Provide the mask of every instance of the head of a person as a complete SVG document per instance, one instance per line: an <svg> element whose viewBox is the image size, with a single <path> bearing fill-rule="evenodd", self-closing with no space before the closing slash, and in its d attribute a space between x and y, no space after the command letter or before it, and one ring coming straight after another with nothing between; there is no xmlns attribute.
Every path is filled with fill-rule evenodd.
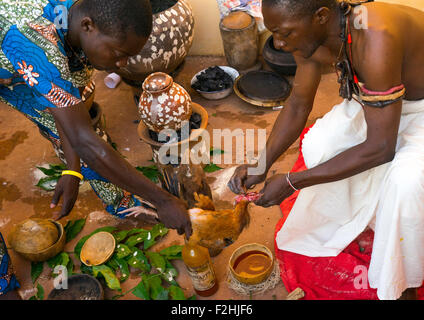
<svg viewBox="0 0 424 320"><path fill-rule="evenodd" d="M76 4L76 14L77 26L79 34L79 40L81 47L91 64L98 70L106 70L112 72L127 65L128 58L137 54L143 48L151 33L152 29L152 12L151 5L149 0L79 0Z"/></svg>
<svg viewBox="0 0 424 320"><path fill-rule="evenodd" d="M328 26L330 19L338 4L338 0L262 0L262 11L265 25L273 34L274 45L276 49L298 54L305 58L310 58L321 44L325 43L328 36Z"/></svg>

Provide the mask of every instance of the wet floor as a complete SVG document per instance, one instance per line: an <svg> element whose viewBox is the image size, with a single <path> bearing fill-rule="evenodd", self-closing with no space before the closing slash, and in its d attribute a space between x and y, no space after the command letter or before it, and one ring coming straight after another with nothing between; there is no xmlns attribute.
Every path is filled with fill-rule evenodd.
<svg viewBox="0 0 424 320"><path fill-rule="evenodd" d="M51 163L60 164L53 150L51 144L40 135L37 128L25 117L5 104L0 104L0 231L7 240L10 231L13 225L27 218L33 217L50 218L53 211L49 206L53 193L42 190L35 185L40 177L40 171L35 167ZM227 98L215 101L205 100L190 88L190 81L194 74L203 69L213 65L226 65L224 57L188 57L183 67L174 80L187 89L193 101L205 107L209 115L208 131L211 133L213 129L265 129L268 136L279 112L268 108L263 108L250 105L241 100L233 93ZM115 89L108 89L103 82L106 73L97 72L95 76L96 82L96 93L95 101L103 108L107 130L120 153L134 166L144 166L151 165L152 154L149 146L139 140L137 133L138 112L133 99L132 89L123 82ZM219 290L211 297L197 299L285 299L287 293L281 281L273 288L260 295L251 296L238 294L230 288L227 281L228 261L234 250L246 243L257 242L274 250L274 228L281 215L279 207L263 208L250 205L251 220L249 225L241 234L238 240L212 259L219 283ZM66 245L65 251L71 252L77 242L81 237L102 226L116 226L120 229L149 226L134 218L124 220L113 217L104 211L102 204L86 182L80 189L79 196L72 213L60 221L64 226L70 220L88 218L85 227L77 237ZM335 74L325 74L316 97L315 105L307 125L310 125L340 100ZM234 196L226 186L231 172L231 165L222 164L223 170L208 174L208 180L214 192L218 207L226 207L232 203ZM21 286L20 295L26 300L36 292L30 275L30 263L10 250L12 261ZM298 152L298 142L295 142L284 155L279 158L270 173L287 172L296 160ZM175 261L174 265L179 270L178 282L184 290L186 297L195 294L182 261ZM151 249L156 250L175 244L183 244L183 237L172 230ZM44 287L46 297L53 287L53 281L46 267L38 282ZM141 280L134 271L129 279L122 284L123 292L133 287ZM123 299L137 299L130 292ZM106 289L106 297L110 298L114 293ZM79 262L75 260L75 264L78 272ZM237 158L233 149L233 159Z"/></svg>

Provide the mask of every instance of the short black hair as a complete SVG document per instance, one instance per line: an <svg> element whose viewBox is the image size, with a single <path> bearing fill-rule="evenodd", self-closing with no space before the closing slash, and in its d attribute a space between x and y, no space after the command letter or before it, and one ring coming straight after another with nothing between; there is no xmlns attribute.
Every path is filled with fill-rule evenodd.
<svg viewBox="0 0 424 320"><path fill-rule="evenodd" d="M129 31L134 33L139 36L148 38L152 31L152 10L150 0L82 0L79 5L79 6L83 13L90 17L102 33L114 37L124 37Z"/></svg>
<svg viewBox="0 0 424 320"><path fill-rule="evenodd" d="M262 6L280 6L284 8L289 10L290 14L297 15L299 14L304 15L308 14L312 15L317 10L322 7L327 7L331 9L335 8L338 4L338 0L262 0Z"/></svg>

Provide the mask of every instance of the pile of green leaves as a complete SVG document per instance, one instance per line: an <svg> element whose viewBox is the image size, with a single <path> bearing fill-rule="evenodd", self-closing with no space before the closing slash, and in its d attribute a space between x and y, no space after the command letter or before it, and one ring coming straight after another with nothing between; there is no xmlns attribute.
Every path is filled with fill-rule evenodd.
<svg viewBox="0 0 424 320"><path fill-rule="evenodd" d="M179 275L177 270L170 261L181 258L182 245L174 245L157 252L148 250L158 241L168 233L168 229L160 222L149 230L139 228L127 230L119 230L114 226L101 227L80 239L72 252L79 260L82 247L87 239L94 234L101 231L109 232L115 237L116 243L115 251L111 258L104 264L90 267L81 263L80 272L91 275L102 280L109 289L119 292L112 299L118 299L131 291L136 297L146 300L186 300L185 294L175 279ZM45 263L53 270L58 265L66 266L69 277L74 273L74 266L68 252L62 252ZM85 218L74 221L69 221L65 228L68 243L84 228ZM122 293L121 283L125 282L130 277L131 269L137 271L141 279L138 285L126 292ZM44 263L32 263L31 276L34 284L43 270ZM37 295L31 298L37 299ZM52 277L57 276L52 273Z"/></svg>
<svg viewBox="0 0 424 320"><path fill-rule="evenodd" d="M41 188L46 191L52 191L54 190L58 180L61 176L63 170L66 170L66 166L63 164L49 164L49 168L39 167L37 166L36 168L43 172L45 176L40 179L36 185L36 186Z"/></svg>

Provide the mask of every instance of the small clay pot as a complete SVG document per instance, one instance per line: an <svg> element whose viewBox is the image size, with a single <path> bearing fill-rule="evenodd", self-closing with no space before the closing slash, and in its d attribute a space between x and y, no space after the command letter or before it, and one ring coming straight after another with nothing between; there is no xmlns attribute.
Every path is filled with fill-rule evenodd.
<svg viewBox="0 0 424 320"><path fill-rule="evenodd" d="M288 52L282 50L278 50L274 47L272 34L267 40L264 46L262 54L264 60L270 68L281 75L289 76L293 76L296 74L297 66L296 62L292 54Z"/></svg>
<svg viewBox="0 0 424 320"><path fill-rule="evenodd" d="M143 92L140 98L138 108L141 120L149 129L155 132L159 132L165 129L170 129L177 130L181 129L182 121L188 121L192 113L191 101L191 97L184 88L173 81L172 77L165 73L157 72L148 76L143 83Z"/></svg>

